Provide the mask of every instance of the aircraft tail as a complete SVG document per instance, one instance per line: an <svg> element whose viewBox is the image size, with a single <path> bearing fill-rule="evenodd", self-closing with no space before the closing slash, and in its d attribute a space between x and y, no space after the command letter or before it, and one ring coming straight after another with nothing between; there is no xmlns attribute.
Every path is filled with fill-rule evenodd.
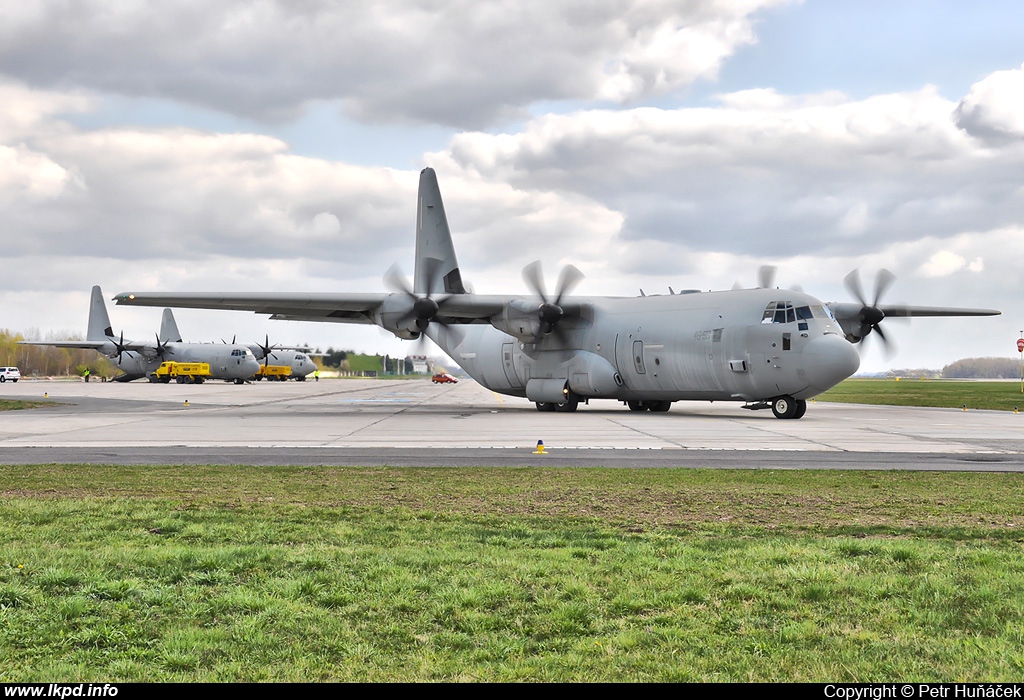
<svg viewBox="0 0 1024 700"><path fill-rule="evenodd" d="M92 289L89 318L88 323L87 340L92 341L105 341L114 336L113 331L105 305L100 286L96 285Z"/></svg>
<svg viewBox="0 0 1024 700"><path fill-rule="evenodd" d="M432 168L425 168L420 172L419 190L417 203L416 252L414 280L414 293L419 294L462 294L466 292L461 276L435 172Z"/></svg>
<svg viewBox="0 0 1024 700"><path fill-rule="evenodd" d="M182 338L177 326L171 309L166 307L163 311L160 331L158 336L160 343L173 342L182 342Z"/></svg>

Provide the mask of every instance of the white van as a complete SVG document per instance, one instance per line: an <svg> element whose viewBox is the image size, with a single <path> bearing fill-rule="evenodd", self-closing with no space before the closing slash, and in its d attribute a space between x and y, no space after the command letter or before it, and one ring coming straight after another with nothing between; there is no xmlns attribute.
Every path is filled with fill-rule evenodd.
<svg viewBox="0 0 1024 700"><path fill-rule="evenodd" d="M21 376L18 367L0 367L0 384L9 380L17 383Z"/></svg>

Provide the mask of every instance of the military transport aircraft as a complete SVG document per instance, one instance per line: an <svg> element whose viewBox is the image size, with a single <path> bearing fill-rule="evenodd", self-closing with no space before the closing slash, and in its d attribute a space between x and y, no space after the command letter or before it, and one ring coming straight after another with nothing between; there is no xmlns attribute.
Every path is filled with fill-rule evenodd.
<svg viewBox="0 0 1024 700"><path fill-rule="evenodd" d="M311 358L310 353L303 348L282 348L275 345L270 345L268 335L264 344L248 344L255 357L265 366L272 364L290 367L290 374L284 379L294 379L298 381L305 381L306 377L316 370L316 365Z"/></svg>
<svg viewBox="0 0 1024 700"><path fill-rule="evenodd" d="M129 381L148 377L166 361L210 364L210 378L229 380L241 385L259 370L259 364L247 346L238 344L184 343L170 308L164 308L160 332L153 341L126 341L121 333L120 337L115 336L111 326L100 287L95 285L92 289L86 341L19 341L24 344L86 349L93 349L110 358L124 373L115 381Z"/></svg>
<svg viewBox="0 0 1024 700"><path fill-rule="evenodd" d="M824 303L801 291L765 287L633 297L569 296L582 275L573 265L564 268L554 294L547 293L538 262L527 266L522 273L532 295L478 295L465 290L435 173L429 168L421 171L417 206L414 280L411 286L394 266L383 277L393 293L118 293L117 304L243 310L270 315L272 319L375 324L405 340L428 336L479 383L495 392L530 399L540 411L573 411L593 399L616 399L635 411L666 412L675 400L742 401L747 409L771 408L777 418L801 418L807 401L855 373L860 361L854 345L873 332L885 339L879 323L889 317L999 315L997 310L881 305L880 297L893 278L888 272L879 275L873 302L865 301L855 273L846 278L857 303Z"/></svg>

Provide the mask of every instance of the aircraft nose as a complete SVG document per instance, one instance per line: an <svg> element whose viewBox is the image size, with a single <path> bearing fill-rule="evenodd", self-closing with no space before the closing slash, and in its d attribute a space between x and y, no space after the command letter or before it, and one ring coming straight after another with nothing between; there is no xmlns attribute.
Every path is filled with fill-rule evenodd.
<svg viewBox="0 0 1024 700"><path fill-rule="evenodd" d="M832 387L855 373L860 366L860 357L853 345L839 335L830 334L816 337L805 347L802 353L808 381L820 393Z"/></svg>

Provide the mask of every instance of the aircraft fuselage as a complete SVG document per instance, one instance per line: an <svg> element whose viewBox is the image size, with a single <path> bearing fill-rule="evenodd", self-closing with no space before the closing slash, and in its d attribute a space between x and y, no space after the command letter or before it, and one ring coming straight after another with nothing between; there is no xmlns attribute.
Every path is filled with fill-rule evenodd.
<svg viewBox="0 0 1024 700"><path fill-rule="evenodd" d="M125 374L133 378L147 377L158 369L162 362L184 362L207 363L210 367L211 378L226 380L248 380L259 370L259 365L251 351L244 346L212 343L191 343L171 342L162 345L159 353L154 352L133 351L121 353L120 359L115 348L110 351L104 351Z"/></svg>
<svg viewBox="0 0 1024 700"><path fill-rule="evenodd" d="M487 325L431 327L431 336L471 376L492 391L542 402L558 402L566 387L580 399L607 398L628 402L694 400L760 402L786 395L798 400L813 397L853 374L859 366L859 356L823 303L805 293L775 289L755 289L628 298L577 298L584 310L578 319L564 319L560 325L561 343L550 334L534 342L525 342Z"/></svg>

